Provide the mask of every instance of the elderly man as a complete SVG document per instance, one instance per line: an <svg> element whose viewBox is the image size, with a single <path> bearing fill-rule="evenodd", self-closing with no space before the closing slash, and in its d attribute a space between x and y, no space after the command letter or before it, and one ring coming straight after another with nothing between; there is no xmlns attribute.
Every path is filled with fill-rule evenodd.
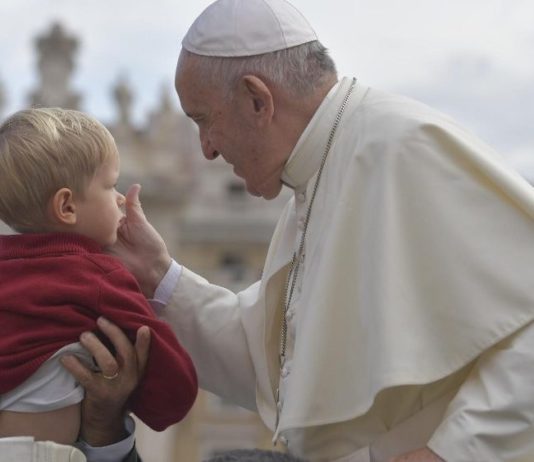
<svg viewBox="0 0 534 462"><path fill-rule="evenodd" d="M312 461L401 461L498 462L534 457L534 326L534 193L527 183L506 168L498 155L453 120L420 103L371 88L353 78L338 79L335 66L307 21L285 0L217 0L200 15L185 35L176 73L176 88L184 111L198 124L203 153L209 160L221 155L246 182L249 193L269 199L279 194L283 184L295 191L275 229L261 280L238 295L214 285L171 260L162 241L145 219L138 201L139 186L129 190L123 246L115 250L133 271L148 296L155 295L164 306L160 312L194 359L202 387L255 411L273 432L273 441L286 444L291 454Z"/></svg>

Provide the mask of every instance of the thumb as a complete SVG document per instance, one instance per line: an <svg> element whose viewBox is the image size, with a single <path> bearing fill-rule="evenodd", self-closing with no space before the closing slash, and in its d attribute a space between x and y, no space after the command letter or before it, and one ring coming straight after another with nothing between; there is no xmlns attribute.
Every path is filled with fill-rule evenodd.
<svg viewBox="0 0 534 462"><path fill-rule="evenodd" d="M126 194L125 199L125 208L127 221L138 218L145 219L145 216L139 198L139 194L141 190L141 184L132 184L129 188Z"/></svg>
<svg viewBox="0 0 534 462"><path fill-rule="evenodd" d="M147 326L143 326L138 329L136 336L135 347L136 353L137 355L138 369L140 376L143 376L147 365L150 348L150 343L151 335L150 330Z"/></svg>

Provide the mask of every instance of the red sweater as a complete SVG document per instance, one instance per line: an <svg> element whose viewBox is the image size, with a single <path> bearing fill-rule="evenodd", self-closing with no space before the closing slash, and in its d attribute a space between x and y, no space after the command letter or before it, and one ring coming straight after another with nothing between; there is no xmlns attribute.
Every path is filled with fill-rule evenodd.
<svg viewBox="0 0 534 462"><path fill-rule="evenodd" d="M137 329L145 324L151 328L150 355L145 375L131 399L130 407L137 416L154 430L161 431L182 419L193 405L198 389L196 373L190 357L179 343L169 326L156 318L133 277L117 259L102 253L98 244L87 238L73 234L57 233L0 236L0 394L7 392L23 382L44 362L59 349L66 345L77 342L82 331L97 331L96 319L101 315L115 323L134 341Z"/></svg>

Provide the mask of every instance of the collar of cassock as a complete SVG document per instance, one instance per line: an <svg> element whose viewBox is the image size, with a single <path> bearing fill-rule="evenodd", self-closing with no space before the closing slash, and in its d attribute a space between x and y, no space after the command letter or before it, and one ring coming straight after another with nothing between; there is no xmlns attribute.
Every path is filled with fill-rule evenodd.
<svg viewBox="0 0 534 462"><path fill-rule="evenodd" d="M345 96L353 79L345 77L335 85L331 89L319 107L309 123L301 135L286 164L282 173L281 179L282 183L291 188L297 190L302 189L317 171L319 169L327 142L328 135L334 123Z"/></svg>

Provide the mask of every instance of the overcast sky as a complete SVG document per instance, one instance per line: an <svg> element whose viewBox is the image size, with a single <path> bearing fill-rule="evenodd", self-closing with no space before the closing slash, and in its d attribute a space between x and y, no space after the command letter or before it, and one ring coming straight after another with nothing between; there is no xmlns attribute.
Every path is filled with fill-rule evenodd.
<svg viewBox="0 0 534 462"><path fill-rule="evenodd" d="M354 75L367 85L416 97L452 115L504 154L526 174L534 176L534 0L292 0L314 27L320 39L330 50L342 75ZM147 112L157 104L162 86L171 93L174 69L182 38L190 23L212 0L0 0L0 79L7 93L7 113L26 106L28 93L36 84L36 56L33 43L34 37L48 31L53 20L60 20L68 32L82 40L72 87L83 94L83 109L106 121L113 120L115 110L109 92L120 75L126 75L135 93L135 119L141 124Z"/></svg>

